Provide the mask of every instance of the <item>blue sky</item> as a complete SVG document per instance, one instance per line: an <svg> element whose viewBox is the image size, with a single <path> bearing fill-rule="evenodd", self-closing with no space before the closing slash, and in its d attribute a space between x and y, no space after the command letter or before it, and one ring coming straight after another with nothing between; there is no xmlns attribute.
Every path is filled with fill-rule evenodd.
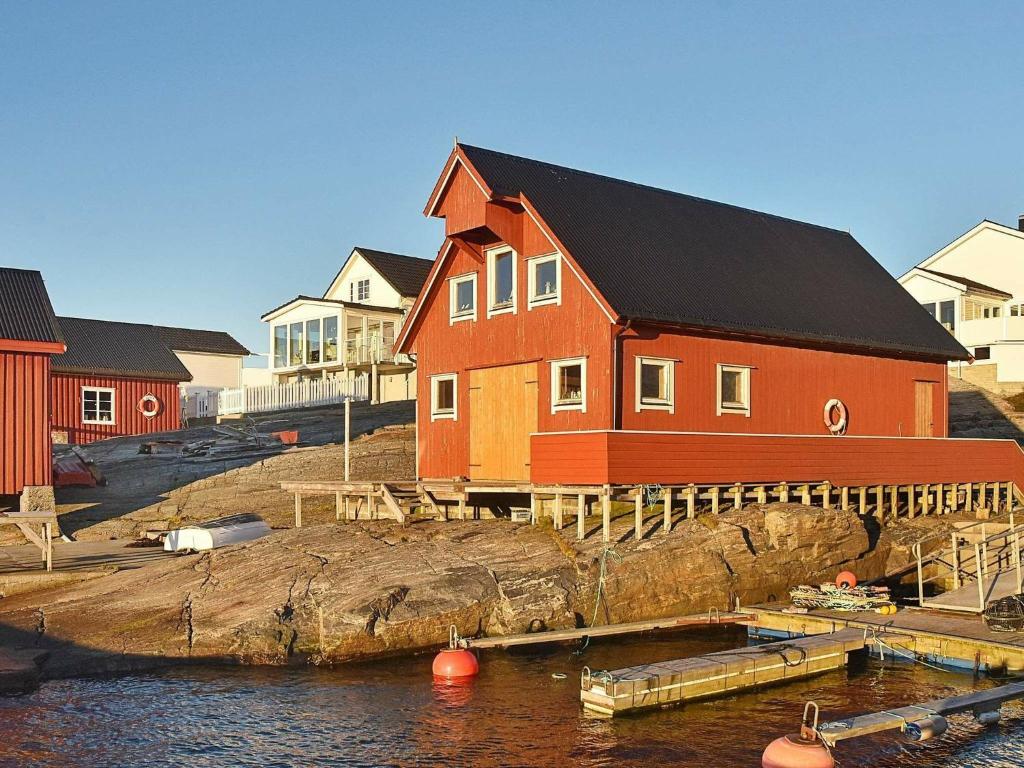
<svg viewBox="0 0 1024 768"><path fill-rule="evenodd" d="M0 2L0 265L41 269L59 314L226 329L257 352L267 350L260 314L299 293L320 294L354 244L431 257L441 242L443 223L422 217L423 206L456 134L464 141L849 230L891 271L899 273L986 217L1012 225L1024 208L1024 54L1021 7L1013 4L921 3L448 3Z"/></svg>

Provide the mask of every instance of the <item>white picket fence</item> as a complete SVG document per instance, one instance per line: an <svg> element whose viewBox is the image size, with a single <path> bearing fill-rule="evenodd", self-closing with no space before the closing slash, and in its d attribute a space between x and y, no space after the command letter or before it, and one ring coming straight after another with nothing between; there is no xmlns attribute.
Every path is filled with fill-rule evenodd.
<svg viewBox="0 0 1024 768"><path fill-rule="evenodd" d="M358 401L369 400L369 377L365 373L351 380L338 378L309 380L287 384L278 384L222 390L218 397L218 415L262 413L341 403L348 398Z"/></svg>

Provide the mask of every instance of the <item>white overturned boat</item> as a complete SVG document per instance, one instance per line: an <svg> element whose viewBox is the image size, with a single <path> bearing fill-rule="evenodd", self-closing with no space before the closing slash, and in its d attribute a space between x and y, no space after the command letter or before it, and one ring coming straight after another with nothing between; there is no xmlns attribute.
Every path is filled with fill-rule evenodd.
<svg viewBox="0 0 1024 768"><path fill-rule="evenodd" d="M201 524L168 531L164 538L164 550L173 552L186 551L203 551L252 540L268 535L271 531L270 527L259 515L252 513L243 513L213 520Z"/></svg>

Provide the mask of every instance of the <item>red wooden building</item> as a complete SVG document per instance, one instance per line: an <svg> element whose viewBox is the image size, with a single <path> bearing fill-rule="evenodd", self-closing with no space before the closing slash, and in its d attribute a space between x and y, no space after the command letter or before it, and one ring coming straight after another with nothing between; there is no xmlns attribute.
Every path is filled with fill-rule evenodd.
<svg viewBox="0 0 1024 768"><path fill-rule="evenodd" d="M65 351L65 344L39 271L0 268L0 495L19 494L27 486L52 486L49 383L51 356Z"/></svg>
<svg viewBox="0 0 1024 768"><path fill-rule="evenodd" d="M425 207L427 215L445 219L446 236L430 275L398 338L397 351L415 354L418 366L418 474L420 478L582 483L738 482L789 479L828 479L814 460L845 440L847 471L856 473L858 449L874 467L896 438L947 437L947 360L968 358L967 352L846 232L466 145L455 146ZM811 435L802 443L772 436ZM865 435L887 439L854 442ZM730 478L716 480L725 466Z"/></svg>
<svg viewBox="0 0 1024 768"><path fill-rule="evenodd" d="M61 317L57 318L67 344L67 352L53 358L51 383L52 409L52 429L60 438L76 445L110 437L175 430L180 428L179 383L192 380L190 373L166 343L157 326L76 318Z"/></svg>

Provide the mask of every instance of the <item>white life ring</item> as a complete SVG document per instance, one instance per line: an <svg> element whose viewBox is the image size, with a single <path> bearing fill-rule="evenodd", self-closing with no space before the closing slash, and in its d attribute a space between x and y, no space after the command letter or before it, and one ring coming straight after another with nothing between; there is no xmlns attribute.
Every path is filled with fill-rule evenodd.
<svg viewBox="0 0 1024 768"><path fill-rule="evenodd" d="M824 407L824 422L831 434L836 435L844 434L846 430L848 414L845 404L836 397L827 401ZM838 413L838 419L833 418Z"/></svg>
<svg viewBox="0 0 1024 768"><path fill-rule="evenodd" d="M160 414L162 410L162 403L154 394L148 393L141 398L137 406L140 413L147 418L153 418Z"/></svg>

